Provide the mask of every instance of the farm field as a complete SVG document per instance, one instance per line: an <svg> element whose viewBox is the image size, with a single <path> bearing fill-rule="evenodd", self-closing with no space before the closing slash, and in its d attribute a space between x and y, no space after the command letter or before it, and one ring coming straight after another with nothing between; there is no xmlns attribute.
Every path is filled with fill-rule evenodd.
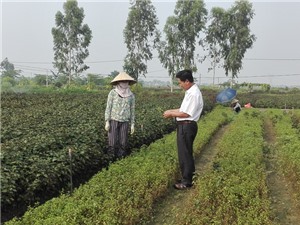
<svg viewBox="0 0 300 225"><path fill-rule="evenodd" d="M38 207L28 210L20 220L16 219L11 220L4 224L212 224L248 224L254 221L258 224L299 224L299 206L300 198L298 194L300 189L299 168L300 162L299 145L299 109L290 110L268 109L261 110L255 109L243 109L241 114L236 115L227 107L216 106L213 111L210 103L206 109L206 113L199 122L199 130L195 145L195 153L197 160L197 174L194 187L186 192L179 192L172 189L172 185L178 174L177 157L174 124L158 119L154 115L161 113L165 108L177 106L181 101L182 93L177 93L175 99L173 94L158 98L163 104L148 101L149 106L140 107L144 109L149 109L150 114L143 112L139 122L140 129L153 131L133 138L141 141L132 147L132 155L122 160L106 165L107 169L100 171L84 184L75 189L72 194L66 192ZM85 125L90 125L81 133L86 135L92 127L92 131L88 140L84 141L80 138L74 149L90 149L91 139L98 137L97 148L101 148L99 137L99 128L94 128L87 118L91 118L92 110L86 109L99 104L79 104L71 100L73 109L78 109L78 116L84 111L90 112L84 119ZM18 152L11 143L22 135L12 128L6 135L4 140L1 144L4 149ZM65 141L70 139L70 135L57 144L57 139L52 140L41 148L34 146L39 151L44 151L50 149L68 149L70 144L64 146ZM74 114L68 114L50 129L67 120L69 124L76 124L76 119L73 123L71 118L78 118L77 125L81 123L82 119ZM29 117L33 120L26 125L31 124L43 115L42 109L45 102L41 102L41 108L33 107L38 110ZM65 163L61 165L65 170L66 178L61 180L66 182L69 174L67 153ZM39 119L36 125L41 134L46 133ZM26 106L20 106L19 111L31 106L26 100ZM87 157L85 162L78 162L79 168L91 159ZM21 141L35 139L29 134ZM66 134L73 133L67 129L67 124L64 128ZM96 165L103 161L99 159L91 164ZM91 102L89 95L83 102ZM48 106L43 108L48 110L48 115L52 115ZM160 95L152 93L153 100ZM4 157L6 152L2 150L1 161ZM152 139L145 146L144 141ZM23 128L22 134L26 133L27 129ZM81 136L79 131L73 136ZM101 152L101 157L105 158L105 153ZM205 102L212 100L210 95ZM49 132L51 137L57 134ZM74 100L74 95L68 97ZM10 117L16 116L10 112ZM1 181L3 173L1 166ZM148 127L145 123L150 120ZM70 113L75 111L68 109ZM152 127L155 121L156 127ZM40 159L39 155L34 159ZM31 145L27 148L32 150ZM60 114L65 115L65 111ZM15 118L10 121L15 122Z"/></svg>
<svg viewBox="0 0 300 225"><path fill-rule="evenodd" d="M245 121L246 117L240 115L230 123L222 127L212 138L209 144L204 147L196 159L196 171L198 171L195 188L185 192L179 192L176 190L170 190L170 194L166 196L156 205L153 216L147 224L269 224L300 224L299 171L299 131L294 130L290 133L296 132L295 136L290 136L286 131L283 138L294 138L298 140L287 145L293 145L293 158L287 158L278 155L283 152L281 139L283 137L277 134L275 127L277 123L283 123L270 120L274 115L279 116L281 120L289 120L290 117L299 113L299 110L286 113L281 110L264 110L258 114L262 121L260 125L250 120ZM259 136L258 130L253 133L257 138L257 142L247 143L251 130L249 126L249 122L262 130ZM259 158L260 163L255 165L254 158L251 157L250 151L260 145L262 145L260 150L253 155ZM225 147L224 143L228 137L238 140L230 140L236 144L231 144L237 146L235 152L235 147L230 146L230 150ZM283 161L288 164L293 164L293 169L289 170L292 175L283 172L285 167ZM258 177L254 179L252 177L256 170L260 171ZM222 167L226 167L225 173L232 172L230 174L223 175ZM255 181L262 177L261 183L255 185ZM254 193L250 193L258 191L260 196L258 200ZM285 126L292 128L295 124L289 123L289 125L285 123ZM243 122L247 128L243 131ZM239 157L244 159L239 163ZM239 168L233 168L242 163ZM292 156L291 152L285 155ZM246 201L251 195L251 200ZM246 114L244 110L241 114ZM247 174L242 175L247 170ZM285 145L284 150L288 147ZM246 208L242 209L245 204Z"/></svg>
<svg viewBox="0 0 300 225"><path fill-rule="evenodd" d="M43 202L62 193L68 193L74 188L85 182L101 169L107 167L111 161L106 154L107 137L104 128L104 114L108 90L97 93L41 93L37 94L31 93L2 93L1 98L1 189L1 206L2 218L9 218L14 215L22 215L28 206L32 206L39 202ZM135 134L129 137L129 146L133 153L143 145L147 145L166 134L174 130L175 126L174 121L163 119L162 114L165 109L177 107L183 96L183 92L170 93L169 91L145 91L137 93ZM204 111L210 111L213 106L207 103ZM205 101L210 102L210 93L208 93Z"/></svg>

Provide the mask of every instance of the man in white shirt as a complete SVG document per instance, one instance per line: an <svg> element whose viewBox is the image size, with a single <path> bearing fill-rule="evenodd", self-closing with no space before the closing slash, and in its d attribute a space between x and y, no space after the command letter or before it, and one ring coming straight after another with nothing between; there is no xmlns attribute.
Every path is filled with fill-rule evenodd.
<svg viewBox="0 0 300 225"><path fill-rule="evenodd" d="M171 109L164 112L164 118L171 118L176 117L177 125L177 137L178 157L181 171L182 179L177 183L174 186L176 189L183 190L188 188L192 186L192 181L195 170L194 160L193 153L193 143L198 131L197 121L198 121L202 112L203 106L203 101L202 94L198 87L194 82L194 79L191 70L182 70L177 73L176 77L179 83L179 86L185 90L185 96L179 109Z"/></svg>

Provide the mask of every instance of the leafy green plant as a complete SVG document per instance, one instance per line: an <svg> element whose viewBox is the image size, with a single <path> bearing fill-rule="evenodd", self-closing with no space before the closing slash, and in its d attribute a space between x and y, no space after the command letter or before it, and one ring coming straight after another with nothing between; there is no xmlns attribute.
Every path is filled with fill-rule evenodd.
<svg viewBox="0 0 300 225"><path fill-rule="evenodd" d="M297 193L300 193L300 155L299 149L300 145L299 134L299 130L294 127L293 118L296 114L291 115L285 112L285 111L273 109L268 111L268 115L272 120L275 128L276 134L276 142L275 146L278 164L281 171L288 179L292 185L295 189ZM300 200L300 194L296 197ZM295 112L298 113L299 111Z"/></svg>
<svg viewBox="0 0 300 225"><path fill-rule="evenodd" d="M22 218L9 221L5 224L53 224L57 223L68 224L137 224L140 220L145 220L149 217L155 202L167 192L168 188L178 174L178 164L176 146L176 134L173 132L156 141L147 146L142 147L139 151L126 158L111 164L107 170L103 170L97 174L85 184L76 189L71 196L63 194L58 198L55 198L36 208L28 210ZM201 147L222 124L228 121L222 112L231 113L227 108L217 107L213 113L205 115L199 122L200 131L197 140L196 146ZM203 130L207 132L200 132Z"/></svg>
<svg viewBox="0 0 300 225"><path fill-rule="evenodd" d="M87 181L96 172L108 166L109 160L106 154L107 133L104 129L104 114L108 90L97 93L72 92L60 93L51 92L47 93L3 93L1 97L2 110L1 119L2 124L1 131L1 174L2 178L1 201L2 215L22 205L26 206L41 202L59 194L63 189L66 193L70 191L70 172L75 186ZM140 146L147 145L166 134L171 132L176 128L173 120L165 120L162 115L165 109L179 107L184 92L171 93L166 91L156 91L146 90L136 93L136 131L129 139L129 147L133 152L139 150ZM69 149L72 149L72 172L68 155ZM212 104L207 102L205 112L210 111Z"/></svg>
<svg viewBox="0 0 300 225"><path fill-rule="evenodd" d="M271 215L269 207L268 192L265 179L263 156L262 121L259 111L254 110L242 111L233 121L229 126L228 130L218 142L217 147L217 156L213 163L212 170L196 180L196 189L192 198L192 202L181 212L180 217L176 218L177 224L271 224Z"/></svg>

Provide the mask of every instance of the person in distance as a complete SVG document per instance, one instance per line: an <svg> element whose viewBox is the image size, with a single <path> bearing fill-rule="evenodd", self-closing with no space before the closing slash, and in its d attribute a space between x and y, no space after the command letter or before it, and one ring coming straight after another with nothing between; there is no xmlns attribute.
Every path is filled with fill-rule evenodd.
<svg viewBox="0 0 300 225"><path fill-rule="evenodd" d="M231 106L234 112L235 111L237 113L239 113L241 110L241 105L239 104L239 100L237 99L233 99L231 103Z"/></svg>

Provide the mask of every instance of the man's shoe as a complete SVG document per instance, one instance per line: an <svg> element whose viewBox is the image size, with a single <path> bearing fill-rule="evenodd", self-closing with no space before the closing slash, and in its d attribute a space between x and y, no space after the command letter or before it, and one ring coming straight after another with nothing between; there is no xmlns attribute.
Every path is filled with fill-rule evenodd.
<svg viewBox="0 0 300 225"><path fill-rule="evenodd" d="M186 184L180 183L176 183L175 185L174 183L174 188L179 190L183 190L188 189L192 187L192 184Z"/></svg>

